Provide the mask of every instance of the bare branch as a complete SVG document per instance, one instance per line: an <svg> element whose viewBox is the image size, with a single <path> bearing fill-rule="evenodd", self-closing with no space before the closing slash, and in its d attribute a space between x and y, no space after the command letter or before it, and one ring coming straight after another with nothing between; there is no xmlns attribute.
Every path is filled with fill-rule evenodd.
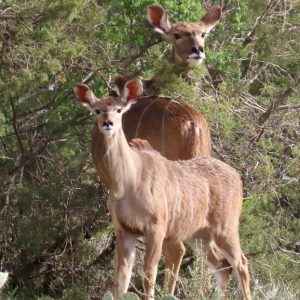
<svg viewBox="0 0 300 300"><path fill-rule="evenodd" d="M26 95L25 96L18 99L16 103L19 104L33 97L38 95L43 94L50 91L54 91L54 90L56 86L55 84L50 84L47 88L43 88L35 91L26 93Z"/></svg>
<svg viewBox="0 0 300 300"><path fill-rule="evenodd" d="M287 249L287 245L283 246L278 246L273 249L272 248L272 252L281 251L285 253L286 253L298 256L300 255L300 253L297 252L293 250L289 250ZM247 256L251 257L260 254L264 253L265 254L266 249L263 249L263 250L255 252L247 253ZM297 245L297 242L292 242L294 243L288 243L290 244ZM296 261L296 263L299 263L299 261ZM295 262L294 260L293 262Z"/></svg>
<svg viewBox="0 0 300 300"><path fill-rule="evenodd" d="M29 99L38 95L46 93L50 91L52 91L51 92L55 90L57 86L57 83L51 83L53 84L49 84L46 88L37 89L39 90L29 92L25 94L26 95L22 97L17 100L16 103L19 104ZM98 71L103 69L105 68L98 68L94 70L93 70L84 78L82 82L86 84L87 84L94 78ZM43 108L38 108L34 110L39 110ZM49 104L45 105L48 106L49 106ZM51 104L53 103L52 101Z"/></svg>
<svg viewBox="0 0 300 300"><path fill-rule="evenodd" d="M15 177L17 174L30 159L35 156L42 152L47 146L51 139L47 138L43 138L39 140L40 141L33 146L35 147L32 147L31 152L27 154L23 154L18 158L12 171L8 176L7 181L8 183L12 183L13 182Z"/></svg>
<svg viewBox="0 0 300 300"><path fill-rule="evenodd" d="M245 78L244 77L243 82L247 84L248 85L252 84L258 77L260 75L267 69L268 65L269 64L263 64L265 65L261 65L254 73L249 79Z"/></svg>
<svg viewBox="0 0 300 300"><path fill-rule="evenodd" d="M91 81L92 81L94 77L95 77L97 73L100 69L99 68L95 70L94 70L87 75L82 81L82 83L87 84Z"/></svg>
<svg viewBox="0 0 300 300"><path fill-rule="evenodd" d="M0 21L1 19L4 20L15 20L19 22L31 32L33 32L33 30L26 24L20 19L22 17L18 17L11 15L1 15L0 13Z"/></svg>
<svg viewBox="0 0 300 300"><path fill-rule="evenodd" d="M0 13L0 21L1 19L4 20L13 20L28 19L35 18L46 15L46 13L44 12L40 13L36 13L36 14L19 16L13 15L1 15Z"/></svg>
<svg viewBox="0 0 300 300"><path fill-rule="evenodd" d="M244 48L253 41L253 39L256 33L256 29L258 25L263 23L267 18L270 12L272 12L281 0L271 0L265 12L263 12L261 16L257 18L255 23L251 32L249 32L243 43L243 48Z"/></svg>
<svg viewBox="0 0 300 300"><path fill-rule="evenodd" d="M51 139L47 138L43 138L33 147L32 148L30 153L23 153L18 157L14 167L11 171L9 175L7 175L4 191L1 198L0 199L0 216L4 213L9 205L10 201L10 191L11 187L13 184L16 176L22 169L29 160L33 157L34 157L43 151L47 146Z"/></svg>
<svg viewBox="0 0 300 300"><path fill-rule="evenodd" d="M10 96L10 101L13 113L13 117L12 119L14 131L18 141L20 149L22 154L24 154L24 150L23 146L19 133L17 125L17 120L15 108L12 98Z"/></svg>
<svg viewBox="0 0 300 300"><path fill-rule="evenodd" d="M262 125L266 120L270 118L271 114L278 110L279 107L286 99L288 97L294 92L296 87L300 84L300 77L299 77L294 87L289 87L275 102L271 104L265 113L259 118L258 123L260 125Z"/></svg>
<svg viewBox="0 0 300 300"><path fill-rule="evenodd" d="M281 105L283 106L279 106L277 110L277 111L289 109L300 109L300 105Z"/></svg>
<svg viewBox="0 0 300 300"><path fill-rule="evenodd" d="M129 56L124 59L125 65L125 67L130 65L133 61L142 56L148 49L149 48L161 42L161 40L157 40L153 42L150 41L142 47L141 51L139 53L132 55Z"/></svg>
<svg viewBox="0 0 300 300"><path fill-rule="evenodd" d="M249 107L253 108L262 112L265 112L266 110L255 102L250 100L250 99L247 98L248 95L245 95L241 94L240 96L240 100L246 105Z"/></svg>

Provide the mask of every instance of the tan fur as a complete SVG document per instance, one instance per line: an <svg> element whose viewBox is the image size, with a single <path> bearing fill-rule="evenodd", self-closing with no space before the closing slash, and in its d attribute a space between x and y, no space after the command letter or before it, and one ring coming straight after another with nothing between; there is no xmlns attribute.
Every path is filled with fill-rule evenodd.
<svg viewBox="0 0 300 300"><path fill-rule="evenodd" d="M165 10L159 5L156 4L149 7L147 18L151 26L157 31L168 41L173 43L171 58L190 67L194 67L205 59L205 53L204 49L205 45L205 36L209 33L219 20L221 15L221 6L215 6L211 7L200 21L195 23L186 21L177 23L177 24L171 22Z"/></svg>
<svg viewBox="0 0 300 300"><path fill-rule="evenodd" d="M229 276L228 269L221 270L222 267L231 267L239 280L245 299L251 299L247 261L240 248L238 229L243 200L243 192L242 183L238 174L233 168L214 158L206 156L184 161L171 161L162 156L157 152L150 149L147 142L136 140L132 142L134 150L128 145L121 123L126 114L124 112L129 108L141 85L139 80L127 82L124 89L133 89L129 93L123 92L121 100L111 97L95 100L92 96L89 109L102 112L96 117L99 130L103 133L105 146L107 174L111 179L109 198L107 205L117 232L117 247L115 281L116 289L114 293L115 298L126 292L129 285L134 258L134 246L136 237L142 235L146 237L146 249L143 284L147 300L154 296L154 285L162 249L166 257L166 267L171 270L177 275L185 250L182 242L188 243L194 250L202 239L203 248L208 252L208 266L215 270L216 279L219 287L224 288L228 282ZM85 90L87 86L77 85L75 91L77 95L85 94L81 90ZM169 284L169 293L173 294L176 279L172 278ZM133 118L123 123L124 129L139 120ZM82 97L82 103L86 106L86 97ZM219 260L220 252L226 259ZM153 127L158 120L153 119ZM139 98L138 103L144 100Z"/></svg>
<svg viewBox="0 0 300 300"><path fill-rule="evenodd" d="M125 113L122 120L124 131L127 141L137 138L146 139L152 147L154 149L170 160L185 160L204 155L210 155L211 151L211 142L209 128L206 120L202 114L184 102L166 97L153 96L149 97L141 97L137 103L133 104L130 110ZM106 152L103 136L96 123L92 136L91 154L97 171L103 183L110 189L112 181L106 166L107 164L104 155Z"/></svg>

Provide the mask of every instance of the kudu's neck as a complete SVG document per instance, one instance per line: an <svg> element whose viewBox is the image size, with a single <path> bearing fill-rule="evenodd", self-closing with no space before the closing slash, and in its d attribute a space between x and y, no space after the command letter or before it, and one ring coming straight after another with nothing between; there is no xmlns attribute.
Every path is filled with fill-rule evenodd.
<svg viewBox="0 0 300 300"><path fill-rule="evenodd" d="M105 158L109 172L109 174L112 179L112 183L110 188L110 192L114 194L116 198L121 198L126 192L126 190L132 190L136 182L136 178L140 164L140 158L137 152L133 151L129 146L122 128L120 128L111 136L105 136L104 138L106 147L106 151Z"/></svg>

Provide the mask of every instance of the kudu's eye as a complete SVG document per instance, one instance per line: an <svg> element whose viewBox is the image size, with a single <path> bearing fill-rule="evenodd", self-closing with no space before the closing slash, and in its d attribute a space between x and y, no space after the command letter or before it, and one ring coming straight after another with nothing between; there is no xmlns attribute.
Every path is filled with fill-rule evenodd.
<svg viewBox="0 0 300 300"><path fill-rule="evenodd" d="M95 112L98 116L101 112L101 111L97 109L95 109Z"/></svg>
<svg viewBox="0 0 300 300"><path fill-rule="evenodd" d="M175 33L174 35L175 39L180 39L181 37L179 34Z"/></svg>
<svg viewBox="0 0 300 300"><path fill-rule="evenodd" d="M208 34L206 33L202 33L201 36L202 38L206 38L204 37Z"/></svg>
<svg viewBox="0 0 300 300"><path fill-rule="evenodd" d="M121 113L122 111L122 109L118 109L117 112L117 113Z"/></svg>

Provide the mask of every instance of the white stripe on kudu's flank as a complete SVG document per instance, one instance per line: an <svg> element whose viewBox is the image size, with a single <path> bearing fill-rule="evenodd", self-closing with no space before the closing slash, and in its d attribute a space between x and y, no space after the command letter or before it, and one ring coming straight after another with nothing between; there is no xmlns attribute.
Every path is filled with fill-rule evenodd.
<svg viewBox="0 0 300 300"><path fill-rule="evenodd" d="M164 139L165 141L164 137L165 137L164 133L165 123L165 114L168 108L171 104L172 101L168 101L170 102L165 106L163 114L162 123L162 147L161 154L164 155L165 151L165 144Z"/></svg>
<svg viewBox="0 0 300 300"><path fill-rule="evenodd" d="M142 119L145 113L149 108L157 99L154 99L144 110L139 119L139 121L136 129L135 138L139 137L138 136L138 131L141 125Z"/></svg>

